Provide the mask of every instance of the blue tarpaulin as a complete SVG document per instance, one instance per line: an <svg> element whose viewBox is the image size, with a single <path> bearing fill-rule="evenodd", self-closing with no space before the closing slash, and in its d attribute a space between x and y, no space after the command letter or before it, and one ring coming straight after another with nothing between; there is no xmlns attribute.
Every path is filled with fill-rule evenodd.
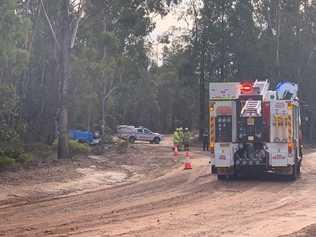
<svg viewBox="0 0 316 237"><path fill-rule="evenodd" d="M89 144L93 142L94 137L92 132L88 131L74 130L69 130L69 135L70 139L87 143Z"/></svg>

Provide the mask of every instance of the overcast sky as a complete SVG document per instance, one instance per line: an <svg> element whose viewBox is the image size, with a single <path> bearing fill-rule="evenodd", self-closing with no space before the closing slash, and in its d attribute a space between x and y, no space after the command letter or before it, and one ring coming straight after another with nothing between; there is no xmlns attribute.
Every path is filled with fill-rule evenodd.
<svg viewBox="0 0 316 237"><path fill-rule="evenodd" d="M164 45L157 45L157 38L160 36L165 34L169 32L174 28L175 28L179 29L175 32L176 35L180 35L183 31L189 30L187 29L190 28L192 24L192 20L188 17L181 17L187 10L188 9L190 0L183 0L183 2L176 7L173 7L168 15L162 18L160 16L156 16L154 19L156 26L155 30L150 34L149 40L154 43L153 52L153 59L157 61L157 57L158 59L158 63L161 64L161 55ZM199 1L197 0L192 0L195 1Z"/></svg>

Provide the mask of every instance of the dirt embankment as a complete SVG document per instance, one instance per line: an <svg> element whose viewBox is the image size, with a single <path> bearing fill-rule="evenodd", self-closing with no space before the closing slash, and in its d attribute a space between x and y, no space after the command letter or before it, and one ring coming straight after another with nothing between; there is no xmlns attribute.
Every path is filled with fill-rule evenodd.
<svg viewBox="0 0 316 237"><path fill-rule="evenodd" d="M129 149L128 153L124 154L109 153L103 156L92 156L72 162L57 163L56 165L17 173L5 173L0 176L0 187L2 191L0 195L0 236L166 236L269 236L316 236L315 228L316 218L316 154L312 153L306 156L303 167L302 177L295 182L290 182L271 177L258 180L240 180L228 182L218 182L216 177L209 174L208 161L208 153L194 148L192 154L193 170L183 171L183 154L176 158L172 154L169 140L160 145L137 144Z"/></svg>

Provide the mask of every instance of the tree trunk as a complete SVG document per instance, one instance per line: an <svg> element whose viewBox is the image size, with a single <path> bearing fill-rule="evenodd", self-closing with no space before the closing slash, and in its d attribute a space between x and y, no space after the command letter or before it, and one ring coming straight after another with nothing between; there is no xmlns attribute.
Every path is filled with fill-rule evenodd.
<svg viewBox="0 0 316 237"><path fill-rule="evenodd" d="M199 118L200 122L199 131L199 138L201 141L202 137L203 131L205 128L205 44L203 39L202 46L200 64L200 114Z"/></svg>
<svg viewBox="0 0 316 237"><path fill-rule="evenodd" d="M64 106L62 110L61 109L60 114L58 122L59 131L58 142L58 151L57 153L58 159L65 159L69 157L68 135L68 131L67 133L68 127L68 112L66 107Z"/></svg>
<svg viewBox="0 0 316 237"><path fill-rule="evenodd" d="M64 159L69 157L68 136L68 105L67 100L70 69L70 54L71 38L72 34L71 29L71 22L68 14L69 10L69 1L65 1L62 5L61 12L61 20L60 22L61 26L60 41L61 45L60 54L60 88L60 109L58 123L59 134L58 145L58 159Z"/></svg>
<svg viewBox="0 0 316 237"><path fill-rule="evenodd" d="M309 134L308 138L309 136L309 141L312 145L313 141L313 139L314 135L313 137L314 127L313 129L314 125L314 113L312 112L310 113L309 122Z"/></svg>
<svg viewBox="0 0 316 237"><path fill-rule="evenodd" d="M101 130L102 136L102 138L106 137L105 136L105 101L106 103L105 98L102 98L102 124L101 128L102 126L102 132ZM103 142L104 139L102 139Z"/></svg>
<svg viewBox="0 0 316 237"><path fill-rule="evenodd" d="M301 51L300 44L301 46L300 39L300 27L301 29L300 22L300 0L296 0L296 55L297 59L296 68L296 81L300 86L301 74Z"/></svg>
<svg viewBox="0 0 316 237"><path fill-rule="evenodd" d="M224 19L225 15L226 0L223 0L221 1L222 5L221 23L221 32L222 36L221 55L220 74L220 81L222 82L226 81L225 78L225 72L224 74L225 68L225 51L226 53L225 44L225 23Z"/></svg>
<svg viewBox="0 0 316 237"><path fill-rule="evenodd" d="M280 68L280 34L281 26L280 7L280 0L277 1L276 12L276 21L277 27L276 25L277 30L276 37L276 60L276 75L277 81L278 83L281 79Z"/></svg>
<svg viewBox="0 0 316 237"><path fill-rule="evenodd" d="M88 113L87 118L88 116L87 121L87 130L90 131L91 129L91 116L92 118L91 113L91 103L89 98L88 103Z"/></svg>

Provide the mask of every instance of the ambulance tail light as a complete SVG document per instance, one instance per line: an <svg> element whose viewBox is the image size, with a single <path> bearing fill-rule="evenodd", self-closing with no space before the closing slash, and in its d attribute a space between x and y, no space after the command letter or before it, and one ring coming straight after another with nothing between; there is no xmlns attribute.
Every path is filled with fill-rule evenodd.
<svg viewBox="0 0 316 237"><path fill-rule="evenodd" d="M209 112L214 112L214 111L215 107L214 109L215 105L213 102L210 102L209 105Z"/></svg>
<svg viewBox="0 0 316 237"><path fill-rule="evenodd" d="M288 153L291 154L292 154L293 150L293 143L288 143Z"/></svg>
<svg viewBox="0 0 316 237"><path fill-rule="evenodd" d="M245 82L241 84L241 92L243 93L247 93L251 91L252 89L252 83L248 82Z"/></svg>

